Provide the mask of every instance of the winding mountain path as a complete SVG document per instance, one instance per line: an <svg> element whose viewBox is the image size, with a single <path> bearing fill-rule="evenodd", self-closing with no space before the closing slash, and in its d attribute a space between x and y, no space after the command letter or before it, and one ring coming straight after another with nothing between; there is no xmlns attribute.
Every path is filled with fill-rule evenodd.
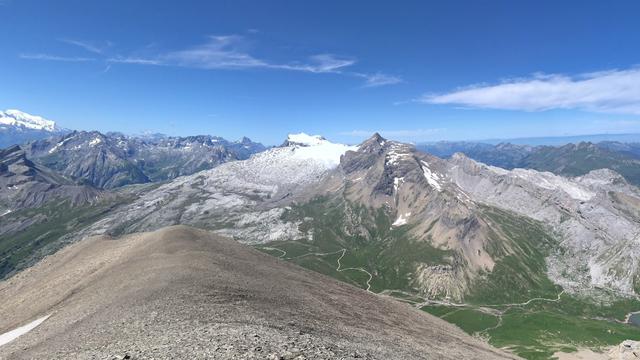
<svg viewBox="0 0 640 360"><path fill-rule="evenodd" d="M284 260L290 260L302 258L309 256L327 256L336 254L341 252L341 254L337 261L337 266L335 270L338 272L342 272L350 270L363 272L363 273L367 274L369 278L366 282L366 291L373 293L370 289L371 289L371 282L373 278L372 274L363 268L359 267L358 268L352 267L346 268L342 268L341 260L345 255L348 250L345 248L333 252L321 253L308 253L292 257L286 257L287 252L281 249L273 247L260 247L264 250L275 251L282 253L277 257Z"/></svg>
<svg viewBox="0 0 640 360"><path fill-rule="evenodd" d="M369 278L366 282L367 286L366 291L373 293L370 289L371 288L371 284L370 283L373 278L373 275L366 270L362 268L356 268L350 267L352 268L346 268L342 269L341 266L341 260L344 256L346 253L347 249L342 249L342 255L338 258L337 262L338 266L335 271L342 272L348 270L353 270L360 271L366 273L369 277Z"/></svg>

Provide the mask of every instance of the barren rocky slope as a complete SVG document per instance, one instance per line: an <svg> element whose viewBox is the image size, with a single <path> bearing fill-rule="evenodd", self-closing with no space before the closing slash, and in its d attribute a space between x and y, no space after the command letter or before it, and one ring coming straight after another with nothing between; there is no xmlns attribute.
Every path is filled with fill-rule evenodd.
<svg viewBox="0 0 640 360"><path fill-rule="evenodd" d="M68 200L75 205L91 202L102 196L103 192L88 186L79 185L47 168L34 162L27 158L25 151L18 146L13 146L6 149L0 149L0 216L4 215L22 208L36 207L55 199L62 200Z"/></svg>
<svg viewBox="0 0 640 360"><path fill-rule="evenodd" d="M512 357L481 343L441 320L390 299L386 299L258 252L250 248L201 230L179 226L150 233L134 234L118 239L99 237L84 240L67 248L0 284L0 298L4 299L0 312L0 334L44 316L51 316L33 330L0 348L0 358L22 359L43 358L109 359L126 357L135 359L158 358L332 359L336 358L395 359L495 359Z"/></svg>

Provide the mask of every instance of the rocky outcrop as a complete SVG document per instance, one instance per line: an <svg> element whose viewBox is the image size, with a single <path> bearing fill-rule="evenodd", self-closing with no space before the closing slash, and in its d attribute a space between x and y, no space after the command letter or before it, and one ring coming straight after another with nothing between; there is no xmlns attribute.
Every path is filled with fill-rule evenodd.
<svg viewBox="0 0 640 360"><path fill-rule="evenodd" d="M640 342L631 340L625 340L624 342L610 350L608 354L610 360L636 360L640 358Z"/></svg>

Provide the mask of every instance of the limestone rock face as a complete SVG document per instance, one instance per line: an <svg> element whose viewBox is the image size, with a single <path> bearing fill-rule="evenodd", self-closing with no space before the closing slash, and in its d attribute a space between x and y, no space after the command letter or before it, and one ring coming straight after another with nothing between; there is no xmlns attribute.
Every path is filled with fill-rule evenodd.
<svg viewBox="0 0 640 360"><path fill-rule="evenodd" d="M609 359L614 360L633 360L640 359L640 342L631 340L626 340L609 352Z"/></svg>

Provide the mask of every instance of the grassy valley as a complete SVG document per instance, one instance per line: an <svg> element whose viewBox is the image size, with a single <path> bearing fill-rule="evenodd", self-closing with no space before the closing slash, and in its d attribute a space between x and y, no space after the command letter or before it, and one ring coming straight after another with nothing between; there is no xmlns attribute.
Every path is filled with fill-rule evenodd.
<svg viewBox="0 0 640 360"><path fill-rule="evenodd" d="M109 196L93 204L73 205L67 200L57 200L51 201L40 207L19 210L3 216L2 220L8 223L12 222L21 225L14 231L8 231L0 235L0 279L31 265L41 258L53 252L66 244L65 240L70 234L94 223L106 215L117 206L130 202L133 198L131 194L122 193L115 196Z"/></svg>
<svg viewBox="0 0 640 360"><path fill-rule="evenodd" d="M335 199L319 198L307 203L293 207L285 216L292 220L303 220L301 230L313 234L312 239L270 243L257 249L371 291L393 297L457 325L469 334L483 338L496 347L505 348L527 359L549 359L558 351L572 352L582 347L599 348L617 344L626 339L640 340L640 329L623 323L627 313L640 310L640 302L629 299L621 299L614 303L599 304L567 294L547 277L545 258L558 244L556 238L539 222L491 207L482 207L482 216L491 223L490 244L486 250L497 260L492 272L484 274L477 279L462 303L452 303L445 299L428 299L423 297L412 281L416 263L447 264L455 254L450 250L434 248L429 242L413 239L408 235L409 226L391 227L391 220L382 208L377 210Z"/></svg>

